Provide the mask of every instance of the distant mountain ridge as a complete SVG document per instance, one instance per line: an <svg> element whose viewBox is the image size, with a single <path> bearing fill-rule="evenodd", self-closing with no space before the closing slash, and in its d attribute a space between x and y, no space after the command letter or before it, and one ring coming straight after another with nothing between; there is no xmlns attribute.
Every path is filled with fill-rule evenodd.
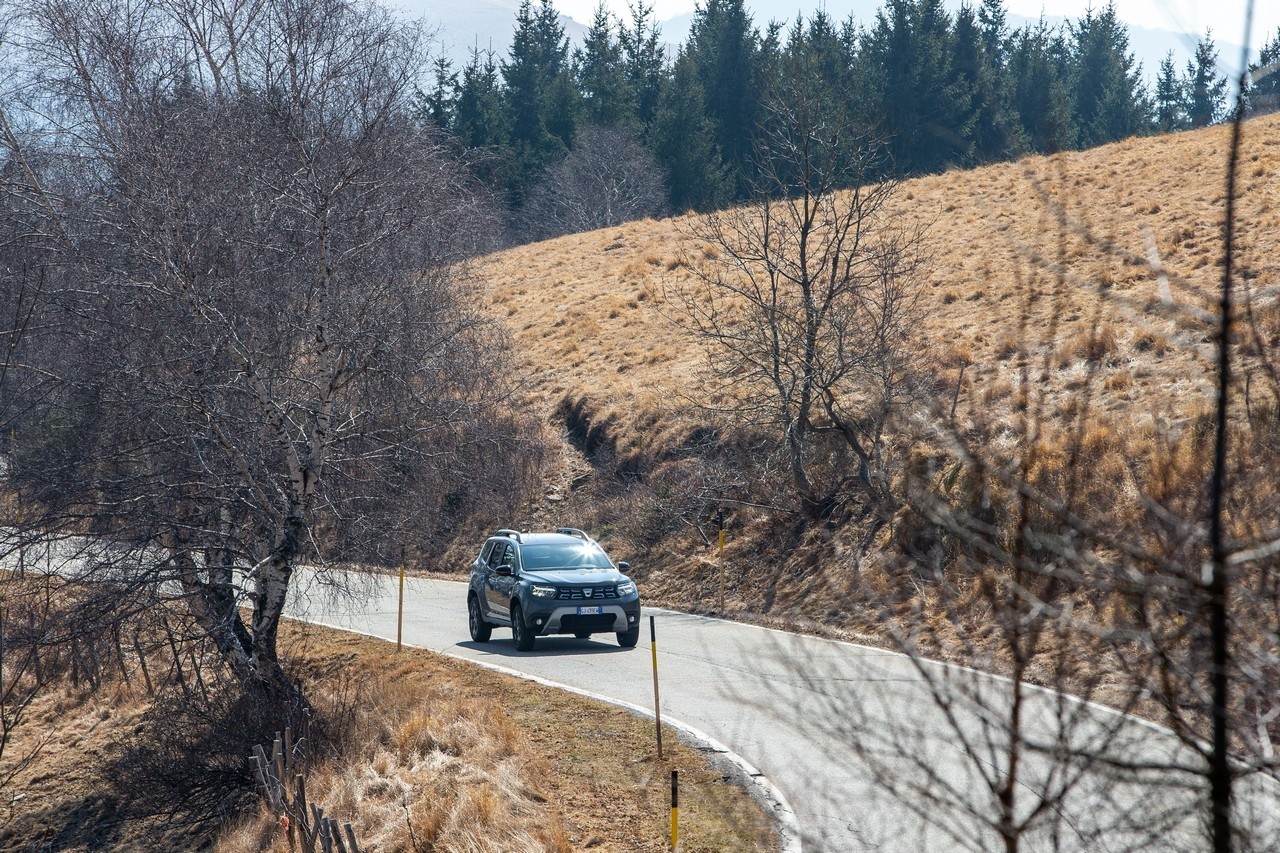
<svg viewBox="0 0 1280 853"><path fill-rule="evenodd" d="M382 0L385 5L400 9L412 17L422 18L434 33L438 51L451 59L457 67L464 66L473 50L493 50L497 58L504 58L510 46L520 3L516 0ZM580 44L588 26L562 15L561 20L573 44Z"/></svg>

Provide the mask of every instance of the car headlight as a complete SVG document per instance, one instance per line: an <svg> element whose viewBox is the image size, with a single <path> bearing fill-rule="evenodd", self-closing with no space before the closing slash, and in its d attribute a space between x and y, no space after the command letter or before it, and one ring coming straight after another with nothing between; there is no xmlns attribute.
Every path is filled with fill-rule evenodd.
<svg viewBox="0 0 1280 853"><path fill-rule="evenodd" d="M536 597L545 598L555 597L556 587L549 586L533 585L531 588L532 595Z"/></svg>
<svg viewBox="0 0 1280 853"><path fill-rule="evenodd" d="M619 596L626 596L635 593L636 590L635 583L628 581L617 585L617 592Z"/></svg>

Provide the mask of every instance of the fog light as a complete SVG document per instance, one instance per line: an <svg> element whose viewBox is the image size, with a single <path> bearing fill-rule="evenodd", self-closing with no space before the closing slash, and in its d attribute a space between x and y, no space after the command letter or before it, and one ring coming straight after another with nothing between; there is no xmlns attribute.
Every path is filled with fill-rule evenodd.
<svg viewBox="0 0 1280 853"><path fill-rule="evenodd" d="M539 626L543 625L543 620L539 618L535 620L535 623Z"/></svg>
<svg viewBox="0 0 1280 853"><path fill-rule="evenodd" d="M637 617L634 615L630 615L629 618L629 622L633 622L637 621Z"/></svg>

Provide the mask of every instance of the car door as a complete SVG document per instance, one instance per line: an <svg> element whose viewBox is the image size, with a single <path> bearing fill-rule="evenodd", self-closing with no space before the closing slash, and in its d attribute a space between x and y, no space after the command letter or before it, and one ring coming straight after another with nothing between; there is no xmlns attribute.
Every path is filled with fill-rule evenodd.
<svg viewBox="0 0 1280 853"><path fill-rule="evenodd" d="M511 543L496 542L490 553L485 579L485 594L489 613L493 616L509 619L509 604L515 567L514 549ZM502 565L512 566L513 576L503 576L496 574L495 570Z"/></svg>

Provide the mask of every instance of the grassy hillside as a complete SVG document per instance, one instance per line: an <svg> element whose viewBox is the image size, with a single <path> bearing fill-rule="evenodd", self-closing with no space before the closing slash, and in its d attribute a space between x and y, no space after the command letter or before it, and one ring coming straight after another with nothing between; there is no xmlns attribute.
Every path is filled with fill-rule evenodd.
<svg viewBox="0 0 1280 853"><path fill-rule="evenodd" d="M993 443L1014 446L1025 437L1014 422L1027 410L1027 385L1035 392L1037 414L1050 425L1082 424L1081 409L1087 406L1095 467L1120 469L1137 454L1154 452L1155 435L1176 439L1186 425L1197 423L1213 400L1212 318L1221 271L1228 128L1214 128L911 180L898 187L889 218L925 222L931 269L923 282L919 342L944 402L953 398L961 417L982 420ZM662 520L667 466L686 448L727 428L703 373L704 355L665 297L717 251L693 237L693 218L640 222L513 249L486 258L478 270L493 311L510 327L528 393L564 455L523 524L576 521L611 536L621 558L644 552L640 565L650 595L675 604L714 611L721 581L707 516ZM866 556L842 531L809 531L797 542L759 513L739 512L731 519L727 609L764 621L812 619L833 631L876 632L876 619L845 605ZM1246 126L1238 192L1237 268L1262 337L1238 348L1246 360L1280 343L1280 114L1252 119ZM636 522L652 514L661 546L638 541Z"/></svg>
<svg viewBox="0 0 1280 853"><path fill-rule="evenodd" d="M1203 336L1207 328L1196 309L1209 309L1219 277L1228 128L1216 128L1161 137L1134 139L1100 148L915 179L901 186L889 215L921 219L930 224L926 243L935 263L925 293L928 337L947 362L971 361L975 378L998 372L1024 319L1033 334L1048 329L1057 313L1055 346L1069 359L1071 343L1097 318L1115 334L1116 357L1108 360L1108 377L1130 372L1133 381L1106 403L1116 409L1154 403L1185 412L1205 401ZM565 396L586 398L592 406L617 415L626 441L656 441L651 431L687 403L706 403L698 384L699 349L663 314L663 292L681 278L705 248L688 238L688 218L642 222L520 247L489 257L479 271L495 311L504 317L524 358L528 388L551 407ZM1257 295L1272 305L1280 278L1280 114L1257 118L1247 124L1239 199L1242 277L1267 289ZM1150 242L1170 279L1173 299L1184 311L1161 310ZM1059 294L1061 301L1039 298L1027 304L1031 292Z"/></svg>

